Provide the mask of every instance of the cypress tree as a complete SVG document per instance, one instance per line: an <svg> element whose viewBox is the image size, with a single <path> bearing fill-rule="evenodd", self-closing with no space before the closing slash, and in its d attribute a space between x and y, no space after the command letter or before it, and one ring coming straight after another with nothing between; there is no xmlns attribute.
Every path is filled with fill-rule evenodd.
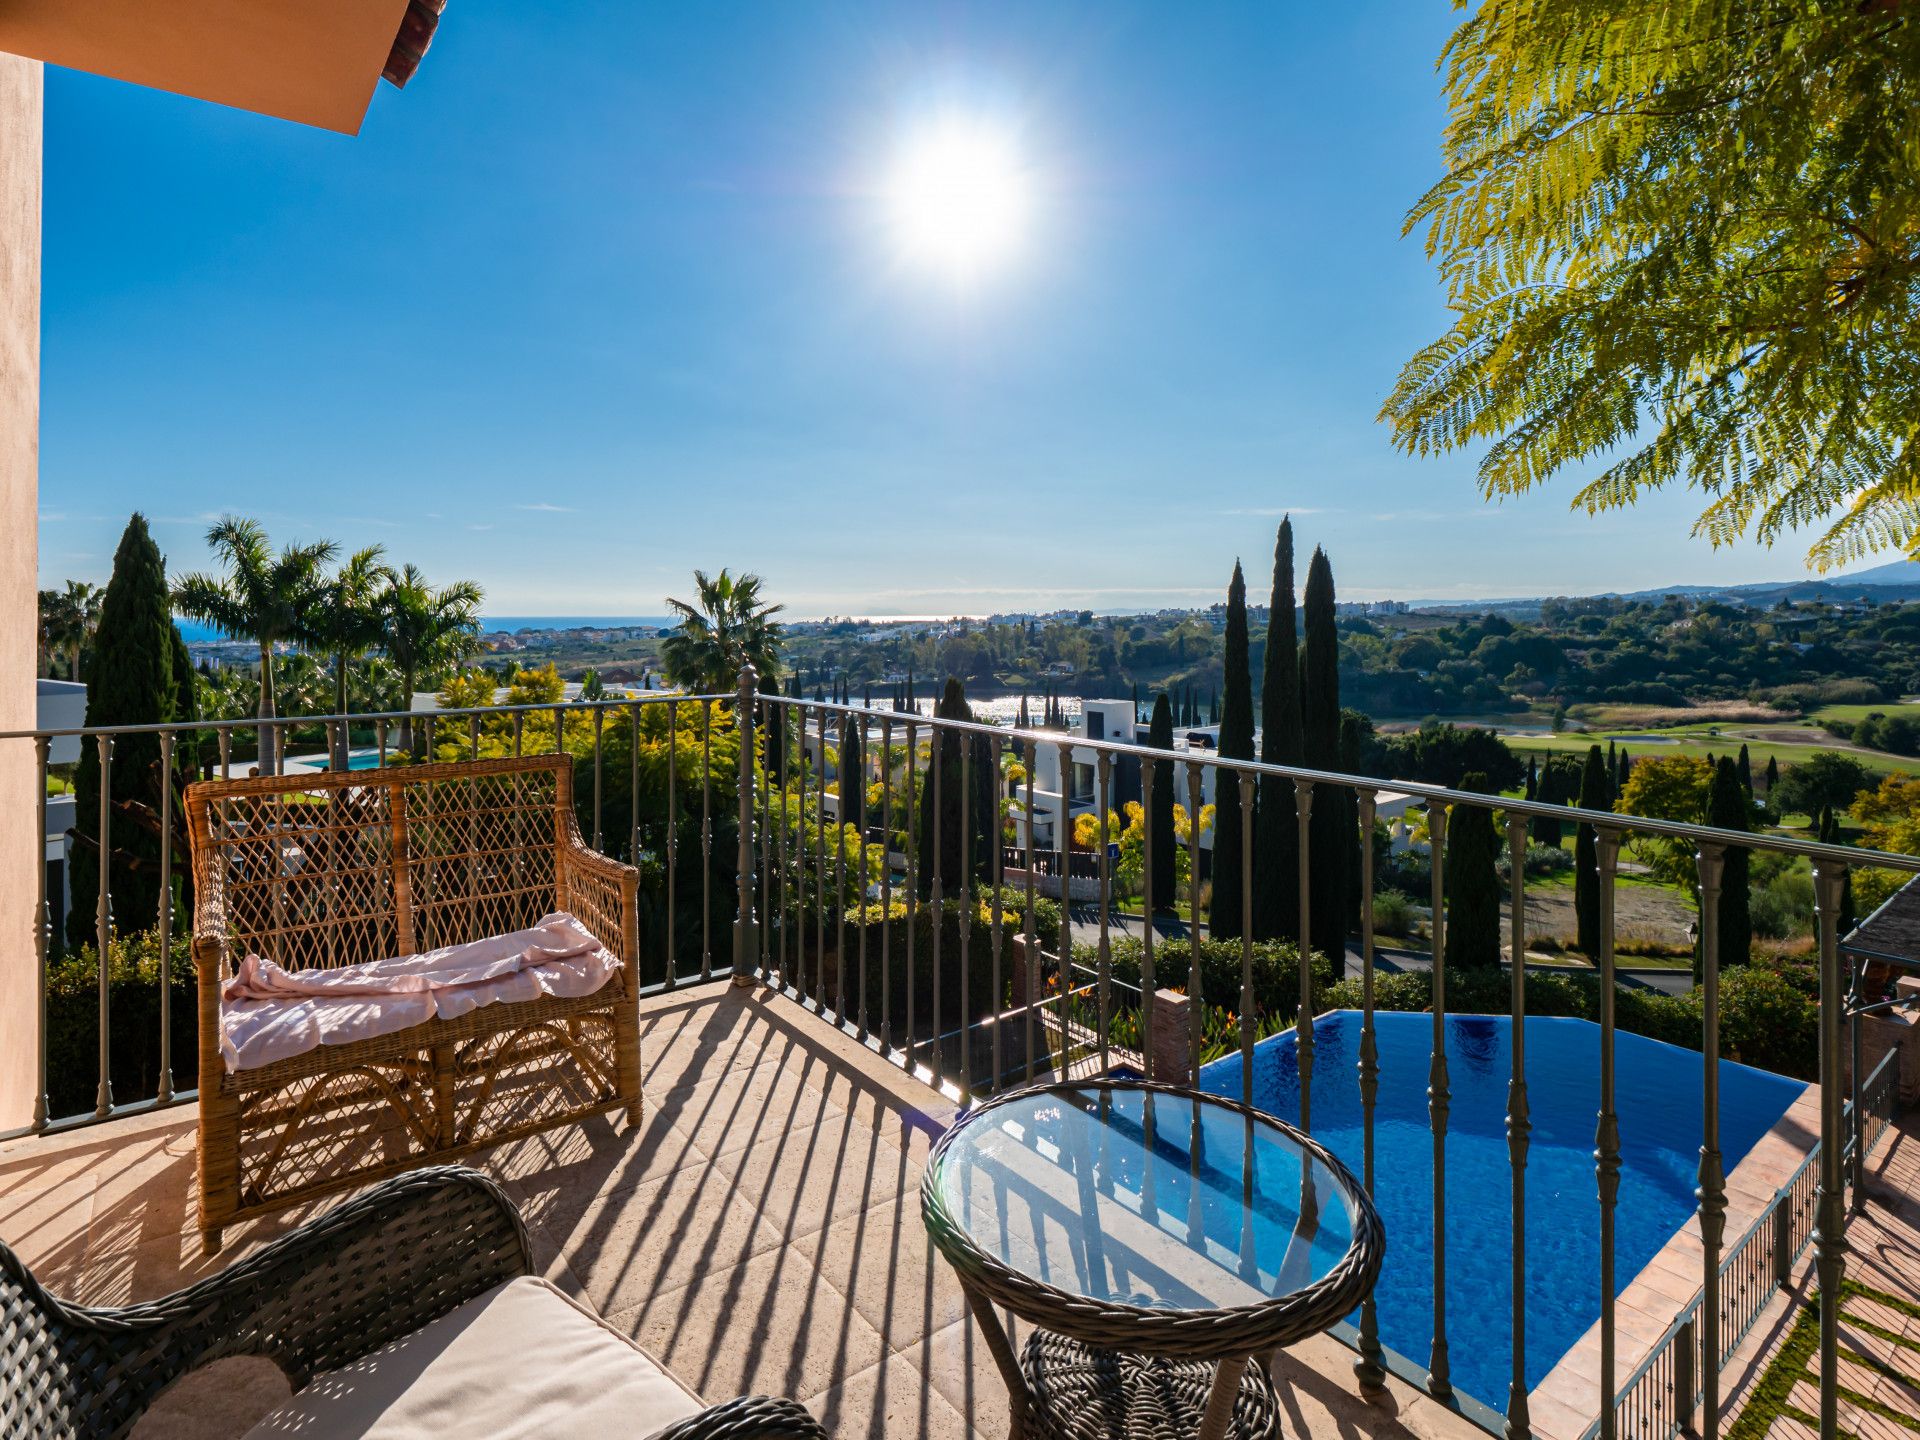
<svg viewBox="0 0 1920 1440"><path fill-rule="evenodd" d="M1597 845L1594 827L1586 822L1576 825L1575 860L1575 895L1577 946L1588 958L1598 957L1600 948L1600 879L1597 869ZM1595 743L1590 748L1582 774L1578 803L1581 809L1605 811L1612 809L1611 788L1605 768L1604 754Z"/></svg>
<svg viewBox="0 0 1920 1440"><path fill-rule="evenodd" d="M1449 822L1445 862L1445 964L1449 971L1498 968L1500 960L1500 884L1496 867L1501 846L1491 810L1475 805L1456 804ZM1482 793L1492 793L1486 775L1474 771L1463 777L1460 789Z"/></svg>
<svg viewBox="0 0 1920 1440"><path fill-rule="evenodd" d="M142 514L134 513L118 545L87 670L87 726L156 724L177 720L181 685L174 669L178 644L163 560ZM161 772L159 738L151 733L115 737L111 768L112 827L108 847L111 922L115 931L126 936L155 927L159 912L157 816L163 787L173 780ZM101 771L97 744L83 741L74 783L76 805L68 937L75 946L94 941L99 888ZM186 916L175 915L174 934L184 933Z"/></svg>
<svg viewBox="0 0 1920 1440"><path fill-rule="evenodd" d="M863 737L864 719L843 715L840 730L839 762L840 818L843 824L852 825L860 835L865 833L865 803L866 791Z"/></svg>
<svg viewBox="0 0 1920 1440"><path fill-rule="evenodd" d="M1246 896L1241 865L1246 852L1242 830L1240 773L1222 768L1215 771L1212 896L1209 917L1209 936L1216 939L1237 938L1244 934L1243 900ZM1232 759L1253 759L1253 721L1245 583L1240 563L1236 562L1229 585L1224 643L1225 714L1219 733L1219 755Z"/></svg>
<svg viewBox="0 0 1920 1440"><path fill-rule="evenodd" d="M990 873L991 843L997 843L997 826L993 823L995 788L991 767L990 742L947 727L938 727L931 739L929 767L922 785L917 817L920 889L923 896L930 895L935 871L934 824L939 823L939 870L944 900L958 899L963 876L970 869L976 879ZM932 714L941 719L968 721L973 717L960 680L950 676ZM973 741L968 779L974 791L967 805L967 835L962 836L962 741ZM934 773L937 765L939 778L936 808Z"/></svg>
<svg viewBox="0 0 1920 1440"><path fill-rule="evenodd" d="M1301 703L1305 766L1313 770L1338 771L1340 707L1335 590L1331 567L1323 550L1315 548L1304 589ZM1346 872L1352 828L1341 790L1317 786L1310 816L1310 916L1312 948L1330 958L1337 978L1344 970L1347 931L1345 921Z"/></svg>
<svg viewBox="0 0 1920 1440"><path fill-rule="evenodd" d="M1218 725L1222 722L1219 692L1217 688L1210 692L1209 724Z"/></svg>
<svg viewBox="0 0 1920 1440"><path fill-rule="evenodd" d="M1777 757L1770 755L1765 772L1768 802L1771 806L1772 797L1779 778L1779 770Z"/></svg>
<svg viewBox="0 0 1920 1440"><path fill-rule="evenodd" d="M1538 797L1538 765L1537 756L1530 756L1525 781L1524 798L1529 801L1535 801Z"/></svg>
<svg viewBox="0 0 1920 1440"><path fill-rule="evenodd" d="M1176 907L1177 870L1175 857L1174 788L1175 763L1170 754L1167 760L1156 763L1153 791L1147 819L1151 852L1151 898L1156 909L1171 909ZM1156 749L1172 752L1174 730L1170 697L1163 689L1155 698L1146 743Z"/></svg>
<svg viewBox="0 0 1920 1440"><path fill-rule="evenodd" d="M1260 759L1267 764L1296 767L1302 764L1300 685L1293 572L1293 535L1290 519L1283 519L1276 538L1263 677ZM1298 939L1298 895L1296 806L1292 781L1278 776L1261 777L1256 812L1254 935L1261 940Z"/></svg>
<svg viewBox="0 0 1920 1440"><path fill-rule="evenodd" d="M1632 759L1626 747L1622 746L1619 753L1618 769L1615 787L1616 796L1623 792L1627 782L1631 776Z"/></svg>
<svg viewBox="0 0 1920 1440"><path fill-rule="evenodd" d="M1610 737L1606 753L1606 769L1609 780L1614 786L1617 794L1619 772L1616 742Z"/></svg>
<svg viewBox="0 0 1920 1440"><path fill-rule="evenodd" d="M1135 724L1139 724L1140 714L1139 684L1135 680L1131 687L1131 698L1133 719Z"/></svg>
<svg viewBox="0 0 1920 1440"><path fill-rule="evenodd" d="M1740 747L1737 760L1737 773L1739 781L1747 793L1750 805L1753 800L1753 779L1748 745L1743 742Z"/></svg>
<svg viewBox="0 0 1920 1440"><path fill-rule="evenodd" d="M1752 934L1750 908L1750 852L1743 847L1729 846L1725 852L1718 909L1718 954L1721 965L1744 964L1750 959ZM1734 760L1723 756L1717 761L1709 796L1707 822L1710 826L1738 831L1751 830L1751 799Z"/></svg>

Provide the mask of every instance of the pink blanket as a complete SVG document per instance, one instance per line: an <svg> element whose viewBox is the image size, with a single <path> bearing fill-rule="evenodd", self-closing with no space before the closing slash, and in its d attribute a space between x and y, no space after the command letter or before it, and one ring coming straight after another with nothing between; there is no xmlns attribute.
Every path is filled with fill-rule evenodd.
<svg viewBox="0 0 1920 1440"><path fill-rule="evenodd" d="M221 1045L229 1072L257 1068L324 1045L344 1044L397 1032L437 1017L453 1019L486 1005L554 996L570 999L596 992L622 964L577 918L563 912L547 916L531 929L421 953L332 969L289 971L269 959L250 953L221 993Z"/></svg>

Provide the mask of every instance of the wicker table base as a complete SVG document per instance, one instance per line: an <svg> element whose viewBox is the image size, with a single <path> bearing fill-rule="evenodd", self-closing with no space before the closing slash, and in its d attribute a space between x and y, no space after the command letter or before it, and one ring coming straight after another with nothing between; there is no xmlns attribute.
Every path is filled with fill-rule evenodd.
<svg viewBox="0 0 1920 1440"><path fill-rule="evenodd" d="M1199 1433L1216 1371L1215 1362L1170 1360L1097 1349L1062 1336L1036 1330L1025 1345L1020 1364L1032 1399L1028 1419L1033 1432L1049 1440L1189 1440ZM1226 1435L1232 1440L1271 1440L1279 1434L1279 1405L1262 1366L1250 1363L1244 1371Z"/></svg>

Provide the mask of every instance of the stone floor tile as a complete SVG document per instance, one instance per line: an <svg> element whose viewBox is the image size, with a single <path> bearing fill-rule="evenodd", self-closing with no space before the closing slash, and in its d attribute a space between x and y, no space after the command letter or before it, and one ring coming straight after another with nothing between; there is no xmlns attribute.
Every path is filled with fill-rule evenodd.
<svg viewBox="0 0 1920 1440"><path fill-rule="evenodd" d="M633 1308L612 1314L608 1319L710 1402L748 1393L805 1396L823 1393L878 1362L888 1349L881 1336L795 1248L768 1251L727 1270L706 1272L687 1286L654 1294Z"/></svg>
<svg viewBox="0 0 1920 1440"><path fill-rule="evenodd" d="M582 1284L592 1305L604 1315L634 1307L656 1292L685 1285L701 1274L730 1267L781 1244L780 1233L760 1219L752 1205L734 1194L728 1178L710 1166L687 1169L595 1201L574 1218L540 1222Z"/></svg>
<svg viewBox="0 0 1920 1440"><path fill-rule="evenodd" d="M857 1312L885 1336L889 1347L903 1350L968 1315L965 1296L950 1266L933 1249L928 1240L917 1192L910 1190L873 1208L845 1216L822 1229L794 1239L791 1248L810 1257L828 1282L850 1296Z"/></svg>
<svg viewBox="0 0 1920 1440"><path fill-rule="evenodd" d="M900 1355L889 1352L878 1364L858 1373L823 1394L807 1400L807 1407L837 1440L969 1440L970 1430L965 1416L940 1395L929 1379Z"/></svg>
<svg viewBox="0 0 1920 1440"><path fill-rule="evenodd" d="M824 1095L795 1073L771 1061L748 1068L736 1068L649 1099L649 1106L660 1119L686 1132L701 1152L713 1158L731 1155L787 1133L817 1127L837 1114Z"/></svg>
<svg viewBox="0 0 1920 1440"><path fill-rule="evenodd" d="M853 1215L900 1194L908 1186L907 1163L901 1152L842 1115L811 1129L792 1131L714 1160L714 1169L727 1175L734 1194L752 1205L785 1243L808 1235L845 1216Z"/></svg>

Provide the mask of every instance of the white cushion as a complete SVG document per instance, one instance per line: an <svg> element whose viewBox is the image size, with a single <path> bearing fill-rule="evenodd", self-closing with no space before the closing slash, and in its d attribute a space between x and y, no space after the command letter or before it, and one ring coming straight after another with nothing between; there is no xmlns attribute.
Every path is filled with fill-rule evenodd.
<svg viewBox="0 0 1920 1440"><path fill-rule="evenodd" d="M651 1435L703 1409L696 1397L621 1335L542 1278L520 1277L479 1296L418 1331L346 1367L322 1374L248 1432L247 1440L444 1440L448 1437L485 1436L492 1440L558 1440Z"/></svg>

